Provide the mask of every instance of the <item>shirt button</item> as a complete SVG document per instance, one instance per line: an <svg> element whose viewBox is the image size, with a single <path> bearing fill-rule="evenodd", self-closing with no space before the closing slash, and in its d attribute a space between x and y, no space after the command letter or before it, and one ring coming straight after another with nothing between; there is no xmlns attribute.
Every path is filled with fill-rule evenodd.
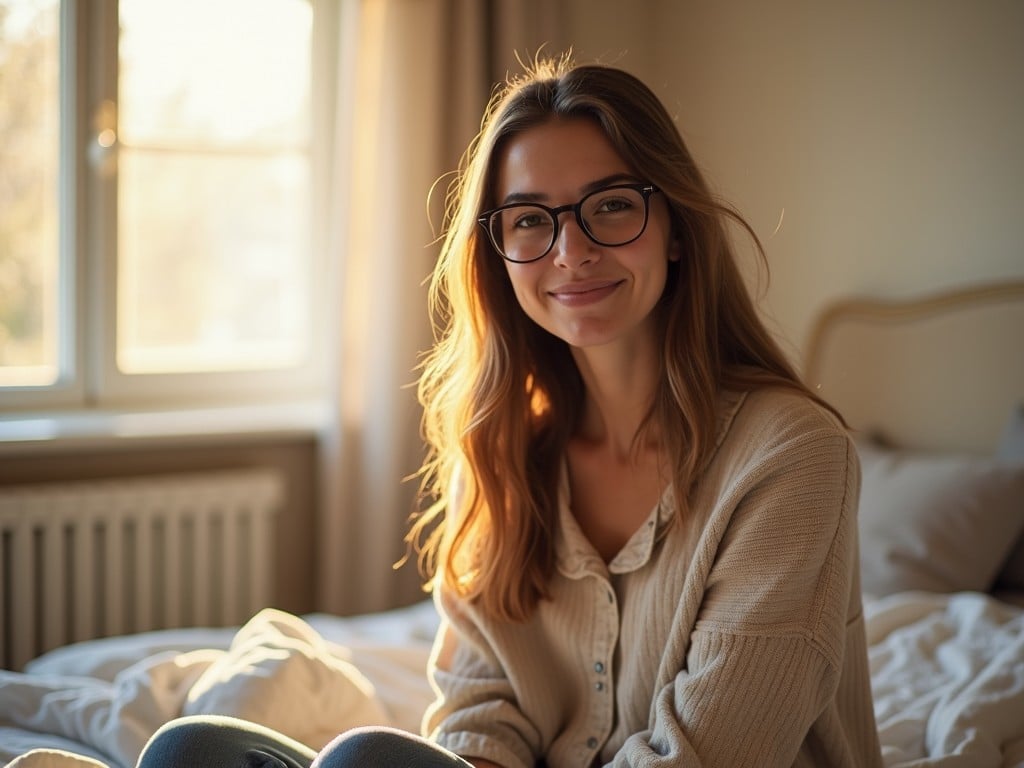
<svg viewBox="0 0 1024 768"><path fill-rule="evenodd" d="M594 669L596 673L601 674L605 672L605 665L599 661L594 664Z"/></svg>
<svg viewBox="0 0 1024 768"><path fill-rule="evenodd" d="M604 683L602 682L597 682L595 685L595 690L599 691L599 692L604 690Z"/></svg>
<svg viewBox="0 0 1024 768"><path fill-rule="evenodd" d="M594 737L589 737L586 743L588 748L593 749L598 746L598 740Z"/></svg>

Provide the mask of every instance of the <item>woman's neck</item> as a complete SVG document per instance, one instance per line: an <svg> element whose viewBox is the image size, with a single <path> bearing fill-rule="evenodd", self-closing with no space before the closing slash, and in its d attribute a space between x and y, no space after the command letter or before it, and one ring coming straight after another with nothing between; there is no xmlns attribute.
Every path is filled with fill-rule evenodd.
<svg viewBox="0 0 1024 768"><path fill-rule="evenodd" d="M618 344L592 348L574 349L573 354L584 383L586 393L582 420L575 437L596 446L601 444L617 459L627 461L633 455L636 435L651 406L656 389L659 370L654 344L652 340L647 343Z"/></svg>

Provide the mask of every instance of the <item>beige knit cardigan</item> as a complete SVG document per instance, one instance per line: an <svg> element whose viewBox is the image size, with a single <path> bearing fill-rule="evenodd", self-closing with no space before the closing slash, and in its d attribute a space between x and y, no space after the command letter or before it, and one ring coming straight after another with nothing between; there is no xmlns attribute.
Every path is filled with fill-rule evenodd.
<svg viewBox="0 0 1024 768"><path fill-rule="evenodd" d="M563 482L557 539L558 564L551 595L525 624L495 622L440 588L435 595L443 618L430 665L437 700L424 717L424 732L457 754L488 759L509 768L530 768L542 760L551 768L582 768L596 764L655 767L881 766L880 751L872 706L858 571L856 514L860 470L851 441L832 415L797 393L765 390L743 395L723 395L716 450L693 490L693 509L707 520L697 535L674 523L670 491L612 562L606 564L585 539L572 516L567 483Z"/></svg>

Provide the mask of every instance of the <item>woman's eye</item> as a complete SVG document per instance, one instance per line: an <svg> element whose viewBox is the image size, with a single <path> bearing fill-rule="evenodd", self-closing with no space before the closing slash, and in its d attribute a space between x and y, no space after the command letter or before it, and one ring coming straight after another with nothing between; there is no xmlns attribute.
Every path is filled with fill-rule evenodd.
<svg viewBox="0 0 1024 768"><path fill-rule="evenodd" d="M516 218L513 225L516 228L524 229L538 226L544 223L544 216L538 213L527 213Z"/></svg>
<svg viewBox="0 0 1024 768"><path fill-rule="evenodd" d="M633 205L629 200L622 198L608 198L601 201L595 211L614 213L629 209Z"/></svg>

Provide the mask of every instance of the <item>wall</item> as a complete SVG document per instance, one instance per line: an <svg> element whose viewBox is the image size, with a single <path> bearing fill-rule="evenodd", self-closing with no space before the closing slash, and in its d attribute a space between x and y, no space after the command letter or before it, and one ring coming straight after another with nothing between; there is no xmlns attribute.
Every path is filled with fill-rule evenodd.
<svg viewBox="0 0 1024 768"><path fill-rule="evenodd" d="M658 1L652 10L655 87L677 115L686 140L714 186L746 215L766 244L772 277L764 304L784 337L799 348L805 343L813 315L827 300L850 293L895 297L980 281L1024 276L1024 146L1024 4L1014 1L908 0L826 4L806 0L705 2Z"/></svg>
<svg viewBox="0 0 1024 768"><path fill-rule="evenodd" d="M619 64L647 81L674 114L690 148L714 189L740 209L766 244L771 278L766 282L747 243L743 243L744 268L770 322L796 355L806 343L813 317L828 300L853 293L897 298L969 283L1024 276L1024 84L1024 3L1013 1L914 0L825 3L803 0L700 2L696 0L646 0L630 4L567 1L571 40L580 60L601 59Z"/></svg>
<svg viewBox="0 0 1024 768"><path fill-rule="evenodd" d="M646 1L626 3L609 0L565 0L564 22L568 30L566 47L571 47L577 60L583 64L595 61L620 67L637 75L653 86L658 80L659 53L655 46L657 26L661 20L660 3Z"/></svg>

